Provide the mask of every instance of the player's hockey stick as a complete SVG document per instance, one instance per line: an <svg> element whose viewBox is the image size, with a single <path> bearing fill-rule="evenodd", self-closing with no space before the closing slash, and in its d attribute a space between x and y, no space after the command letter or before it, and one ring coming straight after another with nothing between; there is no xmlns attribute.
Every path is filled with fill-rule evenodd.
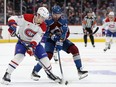
<svg viewBox="0 0 116 87"><path fill-rule="evenodd" d="M97 29L91 34L95 34L99 29L99 27L95 28Z"/></svg>
<svg viewBox="0 0 116 87"><path fill-rule="evenodd" d="M89 35L91 35L92 34L92 35L96 33L99 29L99 27L97 27L94 31L94 32L90 34L86 34ZM82 33L70 33L73 34L84 34Z"/></svg>
<svg viewBox="0 0 116 87"><path fill-rule="evenodd" d="M58 50L57 49L58 53L59 64L61 75L62 75L62 79L64 82L64 78L63 71L61 61L60 55L60 51ZM65 81L65 85L69 84L68 83L68 81Z"/></svg>
<svg viewBox="0 0 116 87"><path fill-rule="evenodd" d="M46 73L52 75L53 78L55 79L59 79L60 82L57 83L62 84L62 79L58 78L55 77L53 73L49 70L47 68L39 59L36 55L35 53L34 56L37 60L38 58L38 60L40 63L47 71ZM30 48L24 44L19 36L15 33L15 35L20 41L23 46L28 50Z"/></svg>

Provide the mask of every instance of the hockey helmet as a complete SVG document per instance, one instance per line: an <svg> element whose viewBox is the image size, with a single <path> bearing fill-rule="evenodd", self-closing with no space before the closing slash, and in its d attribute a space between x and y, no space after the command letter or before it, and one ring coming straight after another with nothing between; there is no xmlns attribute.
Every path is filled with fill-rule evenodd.
<svg viewBox="0 0 116 87"><path fill-rule="evenodd" d="M114 16L114 12L111 12L107 15L110 15Z"/></svg>
<svg viewBox="0 0 116 87"><path fill-rule="evenodd" d="M58 5L56 5L52 7L52 13L55 14L61 14L62 12L62 10L60 6Z"/></svg>
<svg viewBox="0 0 116 87"><path fill-rule="evenodd" d="M40 7L39 9L38 7L37 14L40 14L40 16L46 19L50 18L49 17L49 12L46 7Z"/></svg>

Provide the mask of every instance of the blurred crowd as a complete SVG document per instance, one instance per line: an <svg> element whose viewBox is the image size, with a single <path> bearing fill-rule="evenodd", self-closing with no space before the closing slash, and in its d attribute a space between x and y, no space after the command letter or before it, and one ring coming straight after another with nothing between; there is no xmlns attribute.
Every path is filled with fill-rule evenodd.
<svg viewBox="0 0 116 87"><path fill-rule="evenodd" d="M6 15L7 18L12 15L21 15L23 13L33 13L35 14L38 7L43 6L47 7L49 10L50 12L52 7L52 6L56 4L60 5L62 7L63 11L63 12L66 16L68 19L68 24L73 25L80 25L81 23L81 22L86 14L86 12L91 10L92 11L95 13L97 21L97 22L100 26L102 23L102 21L107 15L110 11L114 11L115 9L115 4L116 4L115 0L22 0L22 8L21 5L21 0L5 0L7 1L6 4L7 4L6 9L7 14ZM0 0L0 24L3 24L4 22L4 0Z"/></svg>

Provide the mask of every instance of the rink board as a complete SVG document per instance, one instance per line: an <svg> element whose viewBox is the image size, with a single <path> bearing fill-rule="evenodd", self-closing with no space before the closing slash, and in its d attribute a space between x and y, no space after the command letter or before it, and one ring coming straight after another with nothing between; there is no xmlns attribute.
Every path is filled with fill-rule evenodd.
<svg viewBox="0 0 116 87"><path fill-rule="evenodd" d="M5 39L7 40L3 39L1 41L0 39L0 43L13 43L17 42L17 39L13 39L9 40ZM73 42L83 42L83 39L79 38L81 39L70 39L72 38L68 39L71 40ZM105 39L95 39L95 42L105 42ZM88 39L88 42L90 42L90 39Z"/></svg>
<svg viewBox="0 0 116 87"><path fill-rule="evenodd" d="M83 31L82 26L78 26L74 25L76 26L69 26L70 33L69 40L71 40L73 42L83 42ZM17 38L15 37L11 37L9 34L8 30L8 26L7 25L3 25L1 26L2 28L2 33L3 39L0 39L0 43L12 43L17 41ZM95 42L105 42L105 37L102 37L102 26L99 26L99 30L95 33L97 34L94 34ZM89 36L88 38L88 42L90 42ZM96 28L93 29L93 30L94 31Z"/></svg>

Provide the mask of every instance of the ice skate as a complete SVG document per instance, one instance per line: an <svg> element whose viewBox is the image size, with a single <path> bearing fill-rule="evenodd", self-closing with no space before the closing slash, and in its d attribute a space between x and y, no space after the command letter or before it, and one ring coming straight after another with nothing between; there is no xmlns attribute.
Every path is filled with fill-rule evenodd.
<svg viewBox="0 0 116 87"><path fill-rule="evenodd" d="M85 47L87 47L87 44L85 44Z"/></svg>
<svg viewBox="0 0 116 87"><path fill-rule="evenodd" d="M107 47L105 47L104 52L106 52L109 48L110 50L110 45Z"/></svg>
<svg viewBox="0 0 116 87"><path fill-rule="evenodd" d="M54 56L54 61L57 62L58 60L57 56L54 55L53 58Z"/></svg>
<svg viewBox="0 0 116 87"><path fill-rule="evenodd" d="M95 47L94 43L92 46Z"/></svg>
<svg viewBox="0 0 116 87"><path fill-rule="evenodd" d="M79 80L80 80L88 76L88 71L84 71L78 70Z"/></svg>
<svg viewBox="0 0 116 87"><path fill-rule="evenodd" d="M8 72L6 72L2 79L2 82L0 83L7 85L11 82L11 78L10 80L11 77L11 73L10 75Z"/></svg>
<svg viewBox="0 0 116 87"><path fill-rule="evenodd" d="M108 49L112 48L111 47L110 43L108 46Z"/></svg>
<svg viewBox="0 0 116 87"><path fill-rule="evenodd" d="M108 48L103 49L104 51L105 52L106 52Z"/></svg>
<svg viewBox="0 0 116 87"><path fill-rule="evenodd" d="M38 81L41 76L39 75L38 74L36 71L33 71L31 75L31 79L32 79L36 81Z"/></svg>

